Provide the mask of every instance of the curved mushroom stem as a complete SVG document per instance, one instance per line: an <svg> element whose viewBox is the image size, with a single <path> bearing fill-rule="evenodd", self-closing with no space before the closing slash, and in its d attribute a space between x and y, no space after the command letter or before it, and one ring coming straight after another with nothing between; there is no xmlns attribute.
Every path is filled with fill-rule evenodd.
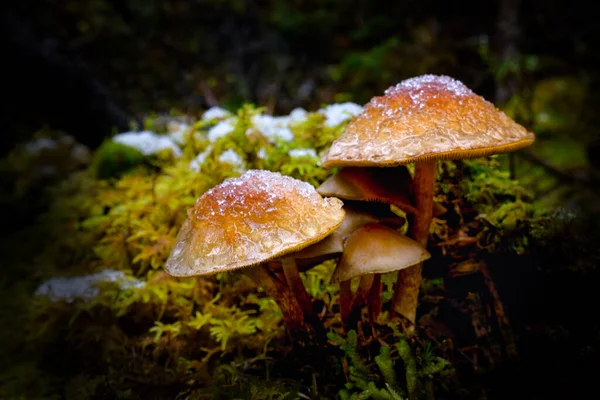
<svg viewBox="0 0 600 400"><path fill-rule="evenodd" d="M282 317L288 334L293 340L296 333L304 331L304 317L303 312L295 296L289 288L272 273L268 269L265 265L261 265L253 266L242 269L244 273L262 287L267 294L276 301L282 312Z"/></svg>
<svg viewBox="0 0 600 400"><path fill-rule="evenodd" d="M346 329L350 315L352 302L352 297L351 280L349 279L339 283L339 297L340 313L343 325L345 329Z"/></svg>
<svg viewBox="0 0 600 400"><path fill-rule="evenodd" d="M312 304L309 294L308 294L300 276L295 259L292 257L285 257L281 259L283 272L289 286L299 303L304 315L305 320L313 327L320 339L325 339L325 330L321 322L313 311Z"/></svg>
<svg viewBox="0 0 600 400"><path fill-rule="evenodd" d="M436 160L415 163L415 173L413 182L415 202L418 212L414 215L412 223L409 228L409 235L415 240L426 247L431 223L433 216L433 202L436 174ZM399 271L391 306L392 311L408 320L403 324L406 331L410 332L414 331L418 301L419 290L422 278L422 271L423 263Z"/></svg>
<svg viewBox="0 0 600 400"><path fill-rule="evenodd" d="M283 272L287 282L292 291L295 295L304 313L308 314L312 313L312 303L300 276L295 259L291 257L285 257L281 259Z"/></svg>

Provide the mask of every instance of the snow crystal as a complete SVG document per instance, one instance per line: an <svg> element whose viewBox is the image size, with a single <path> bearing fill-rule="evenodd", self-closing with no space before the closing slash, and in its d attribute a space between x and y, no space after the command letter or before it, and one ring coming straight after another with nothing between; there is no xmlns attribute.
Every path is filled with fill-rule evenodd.
<svg viewBox="0 0 600 400"><path fill-rule="evenodd" d="M295 108L290 112L289 117L290 121L299 122L306 120L307 112L307 111L302 108Z"/></svg>
<svg viewBox="0 0 600 400"><path fill-rule="evenodd" d="M212 146L208 146L202 153L200 153L192 160L188 166L188 168L194 171L199 172L200 172L202 164L204 163L207 157L213 149Z"/></svg>
<svg viewBox="0 0 600 400"><path fill-rule="evenodd" d="M119 134L113 137L114 142L129 146L135 148L145 155L149 155L154 154L166 149L171 149L176 157L182 156L182 151L174 142L170 137L163 135L159 135L151 131L141 131L139 132L127 132Z"/></svg>
<svg viewBox="0 0 600 400"><path fill-rule="evenodd" d="M329 105L322 109L318 110L318 113L324 114L326 118L325 125L329 127L334 127L351 118L358 115L362 112L363 108L359 105L355 103L350 102L341 103L333 104Z"/></svg>
<svg viewBox="0 0 600 400"><path fill-rule="evenodd" d="M415 92L412 101L419 102L420 93L424 90L431 89L443 90L448 91L459 97L468 96L474 93L460 81L445 75L437 75L427 74L404 80L400 82L396 85L389 88L385 91L385 95L392 95L397 92L409 90Z"/></svg>
<svg viewBox="0 0 600 400"><path fill-rule="evenodd" d="M257 153L257 157L263 159L267 159L268 157L267 153L265 148L260 148Z"/></svg>
<svg viewBox="0 0 600 400"><path fill-rule="evenodd" d="M288 126L290 122L290 117L287 116L277 117L266 115L257 114L252 117L252 122L255 128L259 130L266 138L273 142L279 139L286 141L291 141L295 138Z"/></svg>
<svg viewBox="0 0 600 400"><path fill-rule="evenodd" d="M298 158L305 157L316 158L318 157L315 149L311 148L304 148L302 149L293 149L289 151L288 155L292 158Z"/></svg>
<svg viewBox="0 0 600 400"><path fill-rule="evenodd" d="M33 155L37 155L44 150L51 150L57 148L57 143L53 139L47 138L40 138L26 144L25 147L28 152Z"/></svg>
<svg viewBox="0 0 600 400"><path fill-rule="evenodd" d="M203 113L202 118L203 121L208 121L216 119L220 119L227 118L231 116L230 112L220 107L214 106L216 107L212 107Z"/></svg>
<svg viewBox="0 0 600 400"><path fill-rule="evenodd" d="M221 121L211 128L209 129L208 134L208 140L211 142L215 142L220 138L229 134L234 131L234 121L229 119Z"/></svg>
<svg viewBox="0 0 600 400"><path fill-rule="evenodd" d="M80 276L68 278L53 278L46 281L39 286L34 294L37 296L47 296L53 301L64 300L71 304L77 298L88 300L98 296L99 290L95 283L104 282L118 282L121 289L136 289L144 286L145 282L127 276L121 271L117 271L108 269L92 275Z"/></svg>
<svg viewBox="0 0 600 400"><path fill-rule="evenodd" d="M268 201L277 195L276 187L284 188L286 193L295 188L303 197L308 199L319 200L320 196L316 192L314 187L308 183L279 173L266 170L249 170L239 177L227 179L219 185L209 190L202 196L198 199L198 203L202 202L202 199L206 197L215 197L231 199L234 201L243 201L245 192L240 190L241 187L246 187L249 191L256 192L263 192ZM231 205L231 201L217 203L228 207Z"/></svg>
<svg viewBox="0 0 600 400"><path fill-rule="evenodd" d="M228 149L219 156L218 160L223 163L228 163L232 165L234 169L241 172L244 168L245 163L243 158L237 153L233 149Z"/></svg>
<svg viewBox="0 0 600 400"><path fill-rule="evenodd" d="M189 132L190 126L186 123L175 121L170 121L167 125L168 134L171 139L175 142L180 145L184 144L187 138Z"/></svg>

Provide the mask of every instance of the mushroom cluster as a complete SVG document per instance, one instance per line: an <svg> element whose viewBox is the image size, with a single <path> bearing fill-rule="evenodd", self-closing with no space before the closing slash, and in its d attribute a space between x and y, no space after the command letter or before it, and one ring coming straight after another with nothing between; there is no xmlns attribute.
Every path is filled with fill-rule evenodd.
<svg viewBox="0 0 600 400"><path fill-rule="evenodd" d="M414 328L423 261L432 257L426 248L432 218L444 212L434 201L437 160L473 158L517 150L532 143L535 136L460 82L447 76L425 75L403 81L369 102L322 157L322 167L339 169L317 189L309 184L276 172L251 170L236 178L230 178L205 193L189 211L165 267L168 273L175 276L194 276L239 269L258 283L279 304L288 333L294 337L309 326L318 334L324 333L321 323L313 311L312 302L298 273L327 259L338 258L331 280L340 286L340 314L345 329L352 329L366 304L370 321L376 322L381 310L382 274L399 271L390 308L408 332ZM354 277L360 279L357 290L352 292L351 281ZM415 163L414 175L406 168L409 163ZM406 218L392 211L392 205L401 210ZM407 236L399 232L408 221Z"/></svg>
<svg viewBox="0 0 600 400"><path fill-rule="evenodd" d="M473 92L461 82L448 76L424 75L405 80L386 90L384 95L372 98L361 114L352 120L338 139L333 142L321 161L325 168L341 167L341 172L350 167L377 170L369 182L381 189L379 176L385 176L385 186L396 193L394 204L409 214L409 235L423 246L427 246L428 236L434 210L434 198L437 160L467 159L514 151L530 145L536 136L511 119L491 103ZM422 267L422 262L399 271L391 308L402 320L406 329L410 330L414 327ZM402 167L411 163L415 163L415 171L410 184ZM412 197L412 208L408 207L400 198L399 191ZM380 190L380 196L375 201L393 200L385 195L385 190ZM394 179L389 173L396 170L403 171Z"/></svg>

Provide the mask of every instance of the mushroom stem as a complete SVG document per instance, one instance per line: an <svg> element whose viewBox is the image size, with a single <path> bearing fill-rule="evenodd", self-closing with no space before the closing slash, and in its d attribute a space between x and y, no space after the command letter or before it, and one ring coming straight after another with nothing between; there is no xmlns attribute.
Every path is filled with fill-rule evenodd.
<svg viewBox="0 0 600 400"><path fill-rule="evenodd" d="M368 303L369 296L374 280L374 274L368 274L361 276L359 286L354 294L352 302L350 307L349 318L347 322L348 329L355 329L361 316L361 311L363 306Z"/></svg>
<svg viewBox="0 0 600 400"><path fill-rule="evenodd" d="M348 327L347 326L348 320L350 316L352 302L352 298L351 279L339 282L339 296L340 314L344 328Z"/></svg>
<svg viewBox="0 0 600 400"><path fill-rule="evenodd" d="M379 315L381 311L382 301L381 299L383 286L382 288L381 274L376 273L369 293L368 302L368 311L369 319L372 323L376 323L378 319Z"/></svg>
<svg viewBox="0 0 600 400"><path fill-rule="evenodd" d="M361 276L359 285L354 295L353 301L351 306L352 310L359 308L363 306L367 303L369 295L372 285L374 281L374 274L368 274Z"/></svg>
<svg viewBox="0 0 600 400"><path fill-rule="evenodd" d="M292 292L298 301L303 312L305 321L307 321L314 330L320 340L325 340L326 333L323 325L313 310L312 302L299 274L296 261L293 257L285 257L281 259L283 272L287 282Z"/></svg>
<svg viewBox="0 0 600 400"><path fill-rule="evenodd" d="M295 295L303 311L307 315L312 314L312 303L300 276L299 273L296 262L293 257L285 257L281 259L283 272L290 288Z"/></svg>
<svg viewBox="0 0 600 400"><path fill-rule="evenodd" d="M419 212L413 216L413 220L409 228L409 235L416 241L425 247L427 246L428 235L433 216L433 202L436 174L436 160L424 161L415 163L415 172L413 181L415 204ZM421 263L399 271L397 279L391 306L392 311L406 319L405 329L409 332L414 331L418 301L419 290L422 278L422 270L423 264Z"/></svg>
<svg viewBox="0 0 600 400"><path fill-rule="evenodd" d="M304 323L304 316L301 308L296 298L290 289L272 273L268 269L265 265L261 265L251 266L243 269L242 271L259 285L272 298L276 301L282 312L282 317L288 333L293 339L293 333L303 331Z"/></svg>

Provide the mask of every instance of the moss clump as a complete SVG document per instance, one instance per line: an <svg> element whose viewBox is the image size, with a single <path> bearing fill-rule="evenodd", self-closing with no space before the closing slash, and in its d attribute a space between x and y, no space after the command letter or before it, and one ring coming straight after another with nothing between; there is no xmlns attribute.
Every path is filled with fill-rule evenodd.
<svg viewBox="0 0 600 400"><path fill-rule="evenodd" d="M99 179L119 178L123 174L131 171L144 163L144 155L137 149L109 140L104 142L95 153L91 167L94 175Z"/></svg>

